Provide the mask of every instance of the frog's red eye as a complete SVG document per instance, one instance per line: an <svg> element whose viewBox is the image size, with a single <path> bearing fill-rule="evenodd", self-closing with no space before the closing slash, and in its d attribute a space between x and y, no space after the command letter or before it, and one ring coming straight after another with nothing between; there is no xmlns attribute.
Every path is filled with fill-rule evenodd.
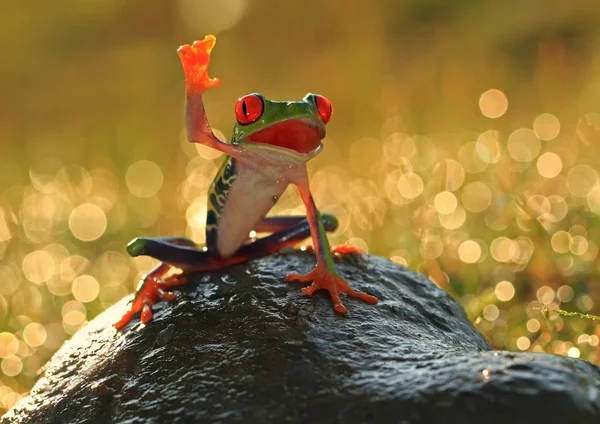
<svg viewBox="0 0 600 424"><path fill-rule="evenodd" d="M331 103L326 97L319 95L314 94L314 97L317 108L321 118L327 124L329 121L333 112L333 108Z"/></svg>
<svg viewBox="0 0 600 424"><path fill-rule="evenodd" d="M236 118L239 124L244 125L250 124L258 120L261 116L263 114L264 108L263 100L261 96L257 94L250 94L244 96L238 100L235 109Z"/></svg>

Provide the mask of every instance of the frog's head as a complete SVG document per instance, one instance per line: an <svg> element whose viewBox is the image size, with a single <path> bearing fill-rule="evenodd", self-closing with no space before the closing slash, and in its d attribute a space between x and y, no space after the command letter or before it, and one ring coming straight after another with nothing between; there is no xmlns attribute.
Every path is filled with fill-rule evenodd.
<svg viewBox="0 0 600 424"><path fill-rule="evenodd" d="M301 101L272 101L259 94L249 94L239 99L235 107L236 121L232 136L232 143L241 144L250 149L257 148L273 150L296 157L308 159L320 151L322 147L321 141L325 136L327 124L333 112L332 105L328 99L320 95L309 93Z"/></svg>

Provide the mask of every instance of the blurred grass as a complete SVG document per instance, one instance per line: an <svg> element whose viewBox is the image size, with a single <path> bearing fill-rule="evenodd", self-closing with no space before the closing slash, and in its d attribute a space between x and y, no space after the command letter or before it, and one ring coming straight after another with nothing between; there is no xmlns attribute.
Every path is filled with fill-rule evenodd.
<svg viewBox="0 0 600 424"><path fill-rule="evenodd" d="M310 165L313 191L320 209L339 215L342 228L331 238L334 243L350 242L423 272L458 299L476 325L496 348L547 352L580 357L600 364L598 350L600 327L595 321L542 313L543 308L598 315L600 311L600 279L598 253L600 201L599 161L596 146L600 139L600 10L596 0L525 2L403 0L278 2L263 0L129 2L60 0L53 2L11 2L2 6L0 41L0 259L0 408L8 408L31 386L40 367L70 334L133 289L139 276L151 266L152 260L126 258L123 246L135 235L187 235L202 243L207 188L220 161L216 154L183 141L183 78L175 48L211 32L218 36L210 73L221 78L222 85L204 96L212 125L228 136L236 99L247 92L260 92L271 99L299 99L307 92L323 93L333 101L335 110L323 151ZM276 213L303 213L303 206L292 189L277 205Z"/></svg>

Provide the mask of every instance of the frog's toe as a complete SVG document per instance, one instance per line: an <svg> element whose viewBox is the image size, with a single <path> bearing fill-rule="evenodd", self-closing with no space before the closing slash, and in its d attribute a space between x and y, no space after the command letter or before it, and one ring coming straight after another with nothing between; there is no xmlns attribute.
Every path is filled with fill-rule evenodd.
<svg viewBox="0 0 600 424"><path fill-rule="evenodd" d="M129 242L126 248L128 253L133 257L136 257L144 254L144 251L146 246L147 240L145 240L141 238L135 238Z"/></svg>
<svg viewBox="0 0 600 424"><path fill-rule="evenodd" d="M375 304L379 301L376 297L365 293L353 290L346 281L335 272L330 270L319 261L315 267L309 274L302 275L295 274L286 276L286 280L295 280L303 282L312 281L312 284L301 289L302 292L310 296L317 290L324 289L330 293L334 307L334 311L343 314L347 313L347 309L343 304L338 294L344 293L351 297L360 299L369 304Z"/></svg>
<svg viewBox="0 0 600 424"><path fill-rule="evenodd" d="M333 254L335 259L344 261L349 264L363 269L367 268L368 264L368 259L365 254L366 252L358 247L347 244L332 246L331 251Z"/></svg>
<svg viewBox="0 0 600 424"><path fill-rule="evenodd" d="M208 34L201 40L197 40L193 42L193 47L200 49L201 51L205 51L206 53L210 53L214 47L216 43L216 38L213 34Z"/></svg>
<svg viewBox="0 0 600 424"><path fill-rule="evenodd" d="M152 308L149 304L145 304L142 309L142 311L140 317L140 321L144 324L146 324L152 320L153 316Z"/></svg>
<svg viewBox="0 0 600 424"><path fill-rule="evenodd" d="M180 46L177 51L178 55L183 59L187 59L192 53L192 48L189 44L185 44Z"/></svg>
<svg viewBox="0 0 600 424"><path fill-rule="evenodd" d="M343 244L341 245L336 245L331 247L331 252L335 254L344 255L362 255L366 253L364 250L358 247L348 244Z"/></svg>

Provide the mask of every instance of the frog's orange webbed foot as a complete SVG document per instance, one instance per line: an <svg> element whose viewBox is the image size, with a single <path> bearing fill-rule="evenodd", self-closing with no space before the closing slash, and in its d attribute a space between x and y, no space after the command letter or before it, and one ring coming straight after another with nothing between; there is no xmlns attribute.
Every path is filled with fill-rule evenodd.
<svg viewBox="0 0 600 424"><path fill-rule="evenodd" d="M365 251L355 246L348 244L344 244L342 245L336 245L332 246L330 250L332 254L345 255L349 254L358 256L362 255L366 253ZM313 252L314 250L313 245L307 245L302 247L302 250L308 252Z"/></svg>
<svg viewBox="0 0 600 424"><path fill-rule="evenodd" d="M331 252L335 254L346 255L346 254L350 254L359 256L364 254L367 253L363 250L355 246L348 244L345 244L341 245L336 245L331 247Z"/></svg>
<svg viewBox="0 0 600 424"><path fill-rule="evenodd" d="M152 320L153 315L152 310L152 306L160 300L172 301L176 297L175 293L167 291L170 287L181 285L186 283L186 279L179 275L175 275L165 278L161 278L168 270L169 266L164 264L143 278L129 309L118 322L113 325L118 329L120 329L129 323L137 313L141 312L140 321L145 324Z"/></svg>
<svg viewBox="0 0 600 424"><path fill-rule="evenodd" d="M191 91L202 93L208 88L218 86L221 81L217 78L209 78L207 71L208 65L210 61L210 53L216 42L215 36L209 34L202 40L195 41L192 45L183 45L179 47L178 52L185 73L186 83L186 88Z"/></svg>
<svg viewBox="0 0 600 424"><path fill-rule="evenodd" d="M316 267L309 273L305 275L294 274L286 276L287 281L296 280L302 282L313 282L310 286L301 289L302 292L310 296L317 290L324 289L330 293L334 306L334 311L340 313L346 313L347 309L343 304L339 296L340 293L345 293L349 296L360 299L369 304L376 304L379 299L366 293L353 290L344 279L340 277L337 273L328 269L320 263L317 263Z"/></svg>
<svg viewBox="0 0 600 424"><path fill-rule="evenodd" d="M366 252L358 247L348 244L344 244L342 245L336 245L331 247L331 252L336 259L343 259L347 263L351 264L355 266L363 269L367 267L368 261L366 257L364 256Z"/></svg>

